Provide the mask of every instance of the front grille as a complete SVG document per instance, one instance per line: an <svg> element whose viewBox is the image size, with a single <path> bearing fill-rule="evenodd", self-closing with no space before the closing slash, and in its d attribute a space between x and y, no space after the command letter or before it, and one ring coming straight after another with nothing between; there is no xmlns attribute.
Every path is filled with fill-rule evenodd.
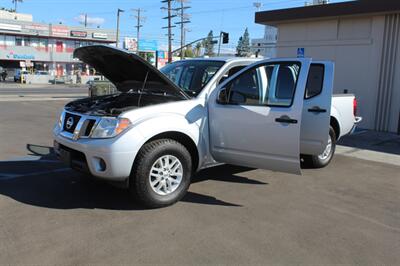
<svg viewBox="0 0 400 266"><path fill-rule="evenodd" d="M83 136L87 137L88 136L89 136L92 130L94 125L95 125L96 121L95 119L88 119L87 121L86 119L84 130L85 130Z"/></svg>
<svg viewBox="0 0 400 266"><path fill-rule="evenodd" d="M78 123L81 118L81 116L73 114L66 112L65 114L63 126L63 130L70 133L74 133L74 131Z"/></svg>

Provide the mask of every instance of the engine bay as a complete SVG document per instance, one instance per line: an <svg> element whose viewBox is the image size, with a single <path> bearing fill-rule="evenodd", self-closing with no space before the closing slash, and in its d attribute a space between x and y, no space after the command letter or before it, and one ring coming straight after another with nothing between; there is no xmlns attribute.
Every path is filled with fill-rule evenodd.
<svg viewBox="0 0 400 266"><path fill-rule="evenodd" d="M75 112L87 115L100 116L117 116L126 111L142 107L175 101L182 100L172 95L161 94L142 92L124 92L103 96L91 97L77 100L69 103L65 106L65 111Z"/></svg>

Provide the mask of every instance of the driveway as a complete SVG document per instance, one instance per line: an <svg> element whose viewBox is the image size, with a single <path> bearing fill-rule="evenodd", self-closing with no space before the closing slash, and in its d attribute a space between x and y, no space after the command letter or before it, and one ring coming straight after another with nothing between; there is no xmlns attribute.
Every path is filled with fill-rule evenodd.
<svg viewBox="0 0 400 266"><path fill-rule="evenodd" d="M318 170L304 169L302 176L291 175L261 170L225 165L203 171L195 177L187 195L182 201L168 208L153 210L144 210L129 196L128 192L105 183L92 180L66 168L55 159L51 152L51 128L57 118L58 110L66 101L11 101L0 104L0 220L0 264L178 264L182 265L197 264L323 264L400 265L400 166L369 160L359 159L349 154L336 156L327 168Z"/></svg>

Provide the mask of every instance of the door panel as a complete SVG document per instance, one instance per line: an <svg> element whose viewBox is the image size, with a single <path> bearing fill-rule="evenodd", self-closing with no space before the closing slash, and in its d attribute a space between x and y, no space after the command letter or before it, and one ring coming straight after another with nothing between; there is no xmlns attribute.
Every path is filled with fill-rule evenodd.
<svg viewBox="0 0 400 266"><path fill-rule="evenodd" d="M306 87L305 99L303 105L303 110L301 130L301 137L300 150L302 154L318 155L323 152L327 144L329 133L329 129L333 84L334 68L334 64L330 62L313 62L310 67L308 79Z"/></svg>
<svg viewBox="0 0 400 266"><path fill-rule="evenodd" d="M223 83L210 96L208 105L210 126L210 149L213 156L217 161L226 163L279 171L300 174L300 128L302 116L303 101L308 72L310 64L310 59L299 59L297 60L264 60L246 68Z"/></svg>

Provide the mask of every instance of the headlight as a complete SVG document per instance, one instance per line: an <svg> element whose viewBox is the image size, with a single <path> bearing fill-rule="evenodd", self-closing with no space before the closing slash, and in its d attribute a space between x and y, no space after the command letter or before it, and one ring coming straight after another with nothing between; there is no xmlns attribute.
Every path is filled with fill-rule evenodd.
<svg viewBox="0 0 400 266"><path fill-rule="evenodd" d="M118 135L128 128L131 124L130 120L126 118L101 118L100 122L98 123L91 136L91 138L110 138L114 137Z"/></svg>

